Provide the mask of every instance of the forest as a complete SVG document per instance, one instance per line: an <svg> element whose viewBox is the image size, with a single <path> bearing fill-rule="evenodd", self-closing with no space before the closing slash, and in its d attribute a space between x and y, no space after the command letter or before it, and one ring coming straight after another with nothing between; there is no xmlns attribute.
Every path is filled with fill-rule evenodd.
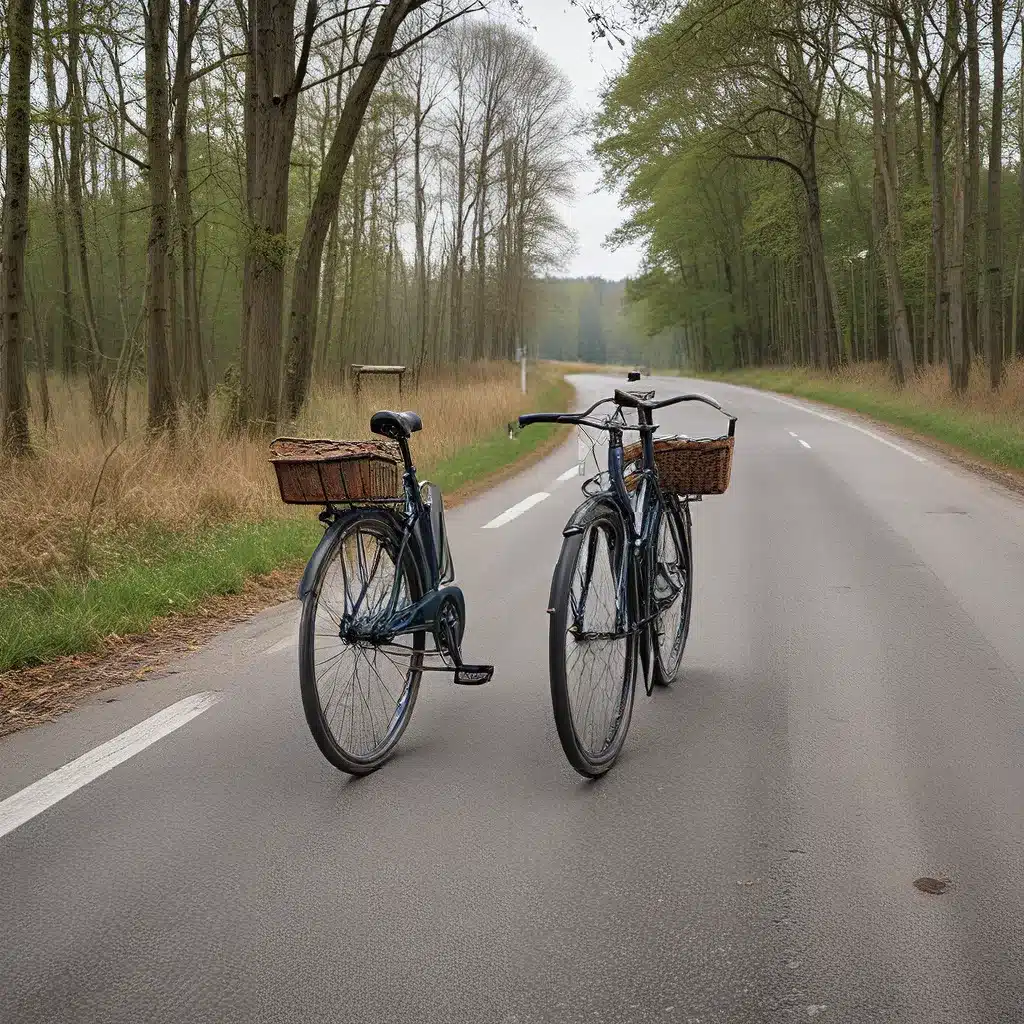
<svg viewBox="0 0 1024 1024"><path fill-rule="evenodd" d="M900 386L924 368L944 367L952 394L965 393L973 367L996 390L1005 378L1007 362L1024 356L1024 78L1021 2L965 0L689 0L684 4L635 1L594 14L613 33L615 13L649 28L605 92L597 123L597 151L607 183L622 186L630 215L617 238L643 243L646 261L628 294L643 305L647 331L680 330L687 364L698 371L769 365L803 365L826 370L853 363L882 362Z"/></svg>
<svg viewBox="0 0 1024 1024"><path fill-rule="evenodd" d="M665 368L682 368L685 355L682 330L677 327L664 330L655 337L648 337L643 303L629 302L627 281L611 281L600 278L566 278L544 277L531 282L524 333L529 353L540 358L562 361L620 365L642 364Z"/></svg>
<svg viewBox="0 0 1024 1024"><path fill-rule="evenodd" d="M147 430L168 435L202 420L218 395L234 428L259 433L295 419L308 399L313 380L338 384L349 362L402 362L418 373L457 362L512 357L522 343L529 280L557 266L573 242L555 208L569 196L584 124L565 77L512 19L483 19L484 0L323 0L232 3L225 0L6 0L0 49L3 221L3 445L8 454L27 455L51 416L53 379L87 389L91 417L108 443L130 431L130 395L144 385Z"/></svg>

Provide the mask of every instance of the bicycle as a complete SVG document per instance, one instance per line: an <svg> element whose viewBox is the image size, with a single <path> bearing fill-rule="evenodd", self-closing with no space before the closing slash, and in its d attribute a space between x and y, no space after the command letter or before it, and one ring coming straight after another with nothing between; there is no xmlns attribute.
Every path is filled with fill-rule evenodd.
<svg viewBox="0 0 1024 1024"><path fill-rule="evenodd" d="M415 412L378 411L370 419L370 430L389 441L322 441L278 437L271 446L282 499L290 503L326 505L319 517L326 530L307 565L297 592L302 605L299 633L299 682L304 713L315 742L330 763L351 775L366 775L384 765L410 722L424 671L449 672L459 685L481 685L491 680L494 666L465 664L461 650L467 616L464 592L456 585L440 489L428 481L419 483L408 440L423 427Z"/></svg>
<svg viewBox="0 0 1024 1024"><path fill-rule="evenodd" d="M536 423L558 423L594 428L608 433L608 469L583 482L584 500L565 525L561 552L553 573L549 603L549 675L554 716L560 743L572 767L585 777L598 777L610 769L620 754L632 718L638 662L642 668L646 693L674 682L689 634L693 593L692 521L689 502L728 487L736 419L708 396L689 394L653 401L654 392L632 393L616 389L613 397L600 400L581 413L538 413L519 416L520 428ZM655 438L654 411L691 400L707 404L729 417L728 436L715 439ZM616 411L604 418L593 418L594 411L613 402ZM622 442L625 431L637 431L640 440L627 447ZM624 409L636 410L637 423L626 422ZM640 374L632 371L629 381L639 380Z"/></svg>

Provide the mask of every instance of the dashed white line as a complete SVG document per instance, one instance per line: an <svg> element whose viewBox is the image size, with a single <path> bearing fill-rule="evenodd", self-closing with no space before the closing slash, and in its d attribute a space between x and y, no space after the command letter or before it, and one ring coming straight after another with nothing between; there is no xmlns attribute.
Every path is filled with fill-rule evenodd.
<svg viewBox="0 0 1024 1024"><path fill-rule="evenodd" d="M799 443L804 447L808 449L812 448L811 447L807 442L802 439L799 439Z"/></svg>
<svg viewBox="0 0 1024 1024"><path fill-rule="evenodd" d="M0 838L7 834L76 791L119 765L208 710L220 699L220 694L205 691L179 701L0 802Z"/></svg>
<svg viewBox="0 0 1024 1024"><path fill-rule="evenodd" d="M795 432L791 431L788 431L789 435L794 438L797 438L798 436Z"/></svg>
<svg viewBox="0 0 1024 1024"><path fill-rule="evenodd" d="M557 477L557 482L564 482L572 478L572 477L580 475L579 465L575 465Z"/></svg>
<svg viewBox="0 0 1024 1024"><path fill-rule="evenodd" d="M908 449L891 441L875 432L854 423L798 403L768 392L757 392L765 397L790 407L828 421L839 424L861 433L903 454L920 463L928 463L927 459Z"/></svg>
<svg viewBox="0 0 1024 1024"><path fill-rule="evenodd" d="M493 529L501 527L524 513L534 506L550 496L549 492L537 492L521 501L484 525L483 529Z"/></svg>

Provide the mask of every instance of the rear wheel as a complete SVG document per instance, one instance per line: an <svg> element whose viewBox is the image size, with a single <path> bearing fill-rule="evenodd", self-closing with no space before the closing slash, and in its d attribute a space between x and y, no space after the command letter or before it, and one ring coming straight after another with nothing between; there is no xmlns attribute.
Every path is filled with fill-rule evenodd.
<svg viewBox="0 0 1024 1024"><path fill-rule="evenodd" d="M385 619L397 583L397 611L420 599L422 591L419 573L407 547L402 551L400 534L390 518L378 511L366 510L351 514L339 529L304 600L300 626L300 686L305 716L319 749L333 765L351 774L364 775L377 769L389 758L410 720L421 680L425 637L424 631L396 637L391 642L374 635L375 627Z"/></svg>
<svg viewBox="0 0 1024 1024"><path fill-rule="evenodd" d="M636 658L635 636L631 633L626 531L619 511L610 505L598 506L580 533L565 537L552 584L549 654L550 683L555 721L561 744L570 764L583 775L594 778L609 770L619 755L627 733L633 708Z"/></svg>
<svg viewBox="0 0 1024 1024"><path fill-rule="evenodd" d="M692 533L689 506L671 495L666 499L660 523L652 584L651 602L654 613L654 684L668 686L676 677L688 637L692 604Z"/></svg>

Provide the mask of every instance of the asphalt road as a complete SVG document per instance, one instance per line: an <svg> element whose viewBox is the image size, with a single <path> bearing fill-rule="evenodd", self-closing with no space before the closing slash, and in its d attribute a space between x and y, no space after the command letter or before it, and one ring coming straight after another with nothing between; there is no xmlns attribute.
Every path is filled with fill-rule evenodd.
<svg viewBox="0 0 1024 1024"><path fill-rule="evenodd" d="M0 838L0 1021L7 1022L554 1022L885 1021L970 1024L1024 1020L1024 503L1003 491L895 438L787 401L722 385L698 384L741 416L732 489L695 507L697 581L692 639L676 686L639 701L621 761L597 784L582 781L562 759L547 695L545 599L564 521L579 499L577 480L556 480L575 460L575 443L449 515L454 554L470 607L466 655L498 666L491 686L464 690L429 676L397 758L373 777L354 781L328 767L309 738L298 701L294 644L297 605L272 609L148 682L106 693L56 722L0 740L0 801L186 696L215 692L214 706ZM717 426L713 413L683 409L662 415L663 426L696 434ZM549 496L497 529L482 526L535 493ZM947 894L929 897L911 885L921 875L951 880ZM615 380L580 377L580 398L609 391ZM686 387L685 381L653 380L661 395Z"/></svg>

